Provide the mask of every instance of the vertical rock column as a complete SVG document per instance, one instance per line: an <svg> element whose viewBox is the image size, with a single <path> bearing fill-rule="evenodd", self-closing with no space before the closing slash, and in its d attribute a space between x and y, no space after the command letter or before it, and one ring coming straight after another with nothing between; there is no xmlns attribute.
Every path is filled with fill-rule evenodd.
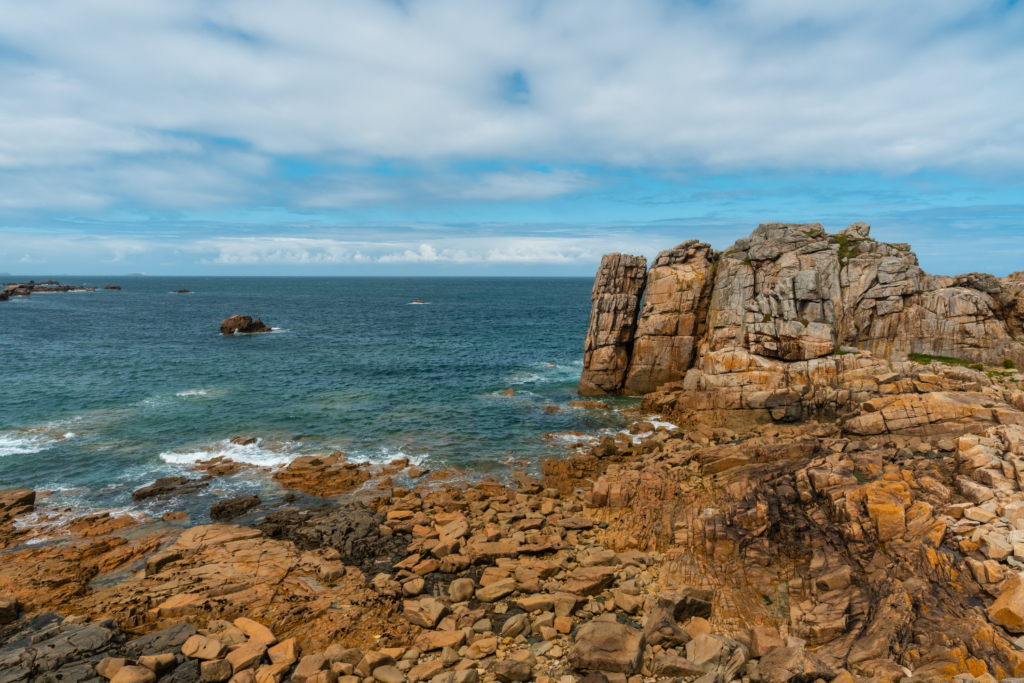
<svg viewBox="0 0 1024 683"><path fill-rule="evenodd" d="M696 348L706 318L708 301L713 283L713 254L709 244L691 240L679 245L673 249L660 252L648 273L643 306L637 326L636 338L624 387L626 393L641 394L651 393L664 383L681 380L693 362Z"/></svg>
<svg viewBox="0 0 1024 683"><path fill-rule="evenodd" d="M647 270L646 259L642 256L614 253L603 256L592 292L592 311L585 345L584 366L578 389L579 395L600 395L621 393L628 367Z"/></svg>

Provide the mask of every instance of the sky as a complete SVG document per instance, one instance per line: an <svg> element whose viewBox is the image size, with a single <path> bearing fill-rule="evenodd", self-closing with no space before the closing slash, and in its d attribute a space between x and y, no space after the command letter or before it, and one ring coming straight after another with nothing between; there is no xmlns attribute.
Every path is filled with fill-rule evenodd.
<svg viewBox="0 0 1024 683"><path fill-rule="evenodd" d="M926 272L947 274L982 270L1003 276L1024 266L1024 2L1000 1L622 0L429 0L145 0L37 0L0 3L0 274L285 275L593 275L602 254L616 250L649 256L694 237L723 249L764 221L819 222L834 232L857 220L869 223L876 240L912 243Z"/></svg>

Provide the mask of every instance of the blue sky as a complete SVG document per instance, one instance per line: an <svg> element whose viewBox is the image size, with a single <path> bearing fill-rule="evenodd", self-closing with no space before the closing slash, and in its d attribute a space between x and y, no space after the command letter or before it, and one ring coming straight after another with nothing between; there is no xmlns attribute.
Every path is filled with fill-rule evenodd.
<svg viewBox="0 0 1024 683"><path fill-rule="evenodd" d="M833 231L859 219L870 223L878 240L911 242L929 273L1024 270L1024 10L1014 2L687 2L653 1L349 1L39 0L0 4L0 273L38 274L591 275L605 251L654 254L687 239L700 238L722 249L763 221L818 221Z"/></svg>

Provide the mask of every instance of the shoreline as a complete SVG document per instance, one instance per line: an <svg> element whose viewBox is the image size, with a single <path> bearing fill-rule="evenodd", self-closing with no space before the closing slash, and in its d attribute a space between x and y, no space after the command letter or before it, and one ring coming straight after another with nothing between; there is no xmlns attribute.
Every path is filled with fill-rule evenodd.
<svg viewBox="0 0 1024 683"><path fill-rule="evenodd" d="M669 431L636 409L628 429L542 464L540 477L523 475L512 480L436 481L397 487L395 478L409 463L363 469L341 458L306 456L272 474L287 487L352 487L323 506L276 509L251 522L189 526L161 523L117 529L66 543L11 550L0 563L0 595L11 594L31 610L59 609L94 624L113 617L124 641L181 632L216 643L251 618L300 653L287 666L259 663L251 671L279 682L297 665L355 678L343 683L435 680L439 683L531 680L550 683L596 670L610 682L643 683L665 678L731 677L754 683L782 682L793 667L823 680L867 681L874 663L850 664L867 635L891 628L892 614L874 613L868 605L923 599L921 576L948 588L927 618L941 637L962 643L992 676L1006 677L1024 658L987 618L972 622L970 639L946 618L994 601L1006 579L989 585L960 570L970 549L951 535L985 508L950 498L973 449L1005 447L1005 427L986 427L980 437L850 436L834 421L732 428L709 426L698 418ZM879 494L903 513L904 531L891 539L889 508L872 509ZM825 519L836 514L834 489L844 494L846 518L839 537ZM50 576L65 576L86 557L86 573L54 589ZM185 665L202 665L182 642L169 648ZM237 466L221 459L204 465L209 471ZM951 543L962 551L961 560L939 550Z"/></svg>

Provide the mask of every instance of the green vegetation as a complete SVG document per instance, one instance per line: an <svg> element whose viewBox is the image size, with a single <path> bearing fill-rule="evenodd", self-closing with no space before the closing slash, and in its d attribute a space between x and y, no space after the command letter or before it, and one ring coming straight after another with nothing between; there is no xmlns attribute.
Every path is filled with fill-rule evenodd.
<svg viewBox="0 0 1024 683"><path fill-rule="evenodd" d="M1003 367L1007 369L1016 369L1015 362L1011 359L1004 359L1003 363Z"/></svg>
<svg viewBox="0 0 1024 683"><path fill-rule="evenodd" d="M749 257L747 257L743 259L742 264L748 266L752 265L751 264L751 261Z"/></svg>
<svg viewBox="0 0 1024 683"><path fill-rule="evenodd" d="M838 347L837 347L833 350L832 355L839 356L848 355L849 352L845 351Z"/></svg>
<svg viewBox="0 0 1024 683"><path fill-rule="evenodd" d="M953 366L959 366L977 370L983 370L984 366L979 363L972 363L971 361L952 357L927 355L927 354L911 353L907 355L909 359L921 365L928 365L935 362Z"/></svg>
<svg viewBox="0 0 1024 683"><path fill-rule="evenodd" d="M851 259L857 257L860 253L860 240L852 239L846 235L838 234L833 236L833 240L839 245L838 257L841 264L844 264Z"/></svg>

